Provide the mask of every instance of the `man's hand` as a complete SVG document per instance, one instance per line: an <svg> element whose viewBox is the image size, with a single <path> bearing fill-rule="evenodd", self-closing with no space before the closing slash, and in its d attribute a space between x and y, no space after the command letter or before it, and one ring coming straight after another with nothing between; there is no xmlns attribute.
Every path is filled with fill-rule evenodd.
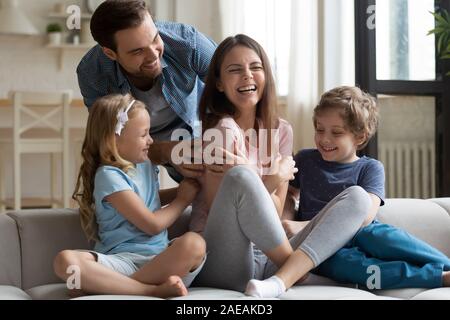
<svg viewBox="0 0 450 320"><path fill-rule="evenodd" d="M233 152L231 152L226 149L218 147L214 150L222 154L223 164L210 164L206 166L207 170L214 174L224 175L229 169L237 165L249 165L249 161L247 156L235 146L237 145L234 143Z"/></svg>
<svg viewBox="0 0 450 320"><path fill-rule="evenodd" d="M187 178L197 178L202 176L205 170L205 165L201 164L185 164L177 165L171 164L176 170L178 172Z"/></svg>
<svg viewBox="0 0 450 320"><path fill-rule="evenodd" d="M201 155L201 140L185 140L181 141L159 142L153 143L149 152L149 159L156 164L165 164L169 163L178 172L186 178L199 178L204 172L205 168L202 162ZM198 159L199 155L201 159Z"/></svg>

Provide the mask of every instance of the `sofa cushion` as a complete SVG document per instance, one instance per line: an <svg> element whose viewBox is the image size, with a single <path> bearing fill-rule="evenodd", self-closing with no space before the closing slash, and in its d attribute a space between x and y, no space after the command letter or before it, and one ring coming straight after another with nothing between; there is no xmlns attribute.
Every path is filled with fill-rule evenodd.
<svg viewBox="0 0 450 320"><path fill-rule="evenodd" d="M423 292L427 291L429 289L421 288L406 288L404 289L391 289L375 290L371 290L370 292L380 296L397 298L400 299L404 299L408 300L414 297Z"/></svg>
<svg viewBox="0 0 450 320"><path fill-rule="evenodd" d="M412 300L450 300L450 288L446 287L447 288L439 288L435 289L427 290L413 297Z"/></svg>
<svg viewBox="0 0 450 320"><path fill-rule="evenodd" d="M286 292L279 297L280 299L285 300L329 300L346 299L377 300L381 298L369 292L363 290L344 287L326 286L293 286Z"/></svg>
<svg viewBox="0 0 450 320"><path fill-rule="evenodd" d="M0 300L31 300L32 298L25 292L19 288L17 287L0 285Z"/></svg>
<svg viewBox="0 0 450 320"><path fill-rule="evenodd" d="M240 292L231 290L221 289L202 287L191 287L187 296L171 298L171 300L231 300L245 298L249 298L245 294Z"/></svg>
<svg viewBox="0 0 450 320"><path fill-rule="evenodd" d="M26 293L34 300L68 300L72 298L69 294L68 295L69 291L64 283L55 283L51 284L37 286L26 290Z"/></svg>
<svg viewBox="0 0 450 320"><path fill-rule="evenodd" d="M78 210L64 209L47 209L45 210L24 210L16 212L12 212L8 214L16 221L18 227L21 244L22 268L22 288L27 289L41 285L60 282L54 273L53 268L53 261L57 253L64 249L88 249L89 245L80 225Z"/></svg>
<svg viewBox="0 0 450 320"><path fill-rule="evenodd" d="M381 222L388 223L401 228L432 245L450 257L450 215L443 207L430 200L410 199L387 199L385 205L381 207L377 217Z"/></svg>
<svg viewBox="0 0 450 320"><path fill-rule="evenodd" d="M21 273L20 248L19 235L15 221L5 214L0 214L0 285L8 285L21 287Z"/></svg>
<svg viewBox="0 0 450 320"><path fill-rule="evenodd" d="M147 296L126 295L86 295L88 296L84 296L72 299L73 300L124 300L165 300L160 298Z"/></svg>
<svg viewBox="0 0 450 320"><path fill-rule="evenodd" d="M450 198L433 198L428 200L431 201L439 205L445 209L448 213L450 216Z"/></svg>

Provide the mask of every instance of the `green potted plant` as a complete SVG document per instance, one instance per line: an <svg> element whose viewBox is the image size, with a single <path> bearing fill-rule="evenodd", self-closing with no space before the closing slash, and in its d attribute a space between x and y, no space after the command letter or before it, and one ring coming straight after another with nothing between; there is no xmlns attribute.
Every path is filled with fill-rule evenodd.
<svg viewBox="0 0 450 320"><path fill-rule="evenodd" d="M52 23L48 24L46 29L48 36L48 44L51 45L59 45L61 44L62 34L62 28L60 24L58 23Z"/></svg>
<svg viewBox="0 0 450 320"><path fill-rule="evenodd" d="M438 42L438 52L441 59L450 59L450 15L444 8L435 13L431 12L435 18L436 23L436 27L427 34L435 34ZM446 75L450 75L449 71Z"/></svg>

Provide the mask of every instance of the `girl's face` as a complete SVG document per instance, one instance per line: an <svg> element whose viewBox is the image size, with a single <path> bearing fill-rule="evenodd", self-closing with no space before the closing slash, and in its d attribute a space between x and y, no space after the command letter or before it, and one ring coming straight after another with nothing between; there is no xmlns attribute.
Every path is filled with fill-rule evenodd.
<svg viewBox="0 0 450 320"><path fill-rule="evenodd" d="M358 159L356 153L358 145L362 142L362 139L358 139L354 134L347 129L341 116L337 110L325 110L316 116L315 143L323 159L326 161L342 163L350 163Z"/></svg>
<svg viewBox="0 0 450 320"><path fill-rule="evenodd" d="M260 58L255 51L245 46L237 45L228 52L225 56L222 64L220 68L220 78L216 85L218 90L224 93L232 104L240 111L256 110L256 105L260 100L264 91L265 85L265 74L262 62Z"/></svg>
<svg viewBox="0 0 450 320"><path fill-rule="evenodd" d="M128 120L123 129L120 136L116 136L116 141L118 150L121 157L126 160L135 164L148 160L148 150L153 141L149 134L150 126L150 117L148 113L145 109L138 109L133 118Z"/></svg>

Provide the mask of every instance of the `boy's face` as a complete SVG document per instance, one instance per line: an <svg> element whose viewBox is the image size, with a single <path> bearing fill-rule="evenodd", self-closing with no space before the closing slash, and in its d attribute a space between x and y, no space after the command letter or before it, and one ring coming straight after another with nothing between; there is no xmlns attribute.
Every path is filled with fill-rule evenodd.
<svg viewBox="0 0 450 320"><path fill-rule="evenodd" d="M315 134L315 144L325 162L326 161L342 163L350 163L359 159L356 154L358 146L362 141L346 128L344 121L340 115L339 111L330 109L323 111L315 117L316 121Z"/></svg>
<svg viewBox="0 0 450 320"><path fill-rule="evenodd" d="M139 109L133 117L127 121L122 131L120 136L116 136L116 142L119 153L122 158L135 164L148 160L148 150L153 141L149 134L150 124L150 117L148 113L145 109Z"/></svg>

